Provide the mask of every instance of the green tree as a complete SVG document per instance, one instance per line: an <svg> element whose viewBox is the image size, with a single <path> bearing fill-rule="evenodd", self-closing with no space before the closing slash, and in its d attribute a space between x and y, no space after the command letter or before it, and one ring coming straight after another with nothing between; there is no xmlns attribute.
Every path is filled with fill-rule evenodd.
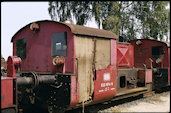
<svg viewBox="0 0 171 113"><path fill-rule="evenodd" d="M140 20L141 24L141 26L142 32L143 37L151 36L152 37L156 39L158 39L162 40L164 37L165 35L166 37L169 30L170 23L169 22L170 15L169 14L170 12L166 7L169 2L167 1L137 1L133 7L135 11L135 14L138 20Z"/></svg>
<svg viewBox="0 0 171 113"><path fill-rule="evenodd" d="M90 10L93 10L89 7L91 3L92 2L83 1L79 2L73 1L66 1L68 2L60 1L52 1L54 2L49 2L49 6L48 10L52 20L58 20L60 21L71 20L75 19L76 20L76 24L82 25L86 24L87 21L91 19L91 13L89 12L93 12Z"/></svg>
<svg viewBox="0 0 171 113"><path fill-rule="evenodd" d="M91 20L91 18L95 18L95 20L99 28L100 28L111 31L126 38L128 40L136 39L139 35L143 35L142 36L141 38L145 38L148 36L153 37L161 40L165 37L163 36L168 36L169 29L170 25L170 10L165 7L171 2L167 1L96 1L98 2L92 1L82 1L78 2L74 1L69 1L65 2L59 1L57 2L49 2L49 13L51 17L52 20L57 20L61 21L70 20L76 20L76 24L82 25L86 24L88 20Z"/></svg>
<svg viewBox="0 0 171 113"><path fill-rule="evenodd" d="M102 22L103 29L105 29L113 32L117 34L118 36L120 33L120 31L122 23L121 18L121 14L120 10L121 8L119 2L114 2L110 3L111 5L109 8L108 14L106 18L106 20L105 18Z"/></svg>

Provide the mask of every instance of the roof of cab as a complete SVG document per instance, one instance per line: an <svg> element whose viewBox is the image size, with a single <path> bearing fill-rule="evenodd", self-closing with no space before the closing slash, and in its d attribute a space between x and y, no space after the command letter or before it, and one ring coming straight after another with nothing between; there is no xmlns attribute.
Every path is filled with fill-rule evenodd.
<svg viewBox="0 0 171 113"><path fill-rule="evenodd" d="M68 26L71 30L72 33L76 35L79 35L92 36L104 38L113 39L118 39L118 37L115 33L108 31L95 28L92 28L79 25L72 24L61 22L54 21L50 20L43 20L41 21L36 21L36 23L43 22L51 22L58 23ZM16 34L12 37L11 42L13 42L13 39L18 32L19 32L27 26L33 23L33 22L29 24L20 29Z"/></svg>
<svg viewBox="0 0 171 113"><path fill-rule="evenodd" d="M170 48L170 42L161 41L153 38L145 38L141 39L135 39L128 42L139 40L150 40L155 41L166 44L168 48L169 46Z"/></svg>

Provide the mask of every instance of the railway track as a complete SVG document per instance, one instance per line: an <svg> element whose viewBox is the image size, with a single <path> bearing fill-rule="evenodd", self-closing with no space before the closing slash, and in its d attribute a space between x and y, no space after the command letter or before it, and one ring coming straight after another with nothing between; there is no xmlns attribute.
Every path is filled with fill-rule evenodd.
<svg viewBox="0 0 171 113"><path fill-rule="evenodd" d="M171 95L170 94L169 88L164 88L164 89L160 91L155 91L157 92L153 95L139 95L134 97L130 97L123 99L114 101L110 101L94 105L88 106L85 107L84 113L107 113L111 112L109 113L122 112L127 112L123 110L120 110L124 108L126 110L127 107L128 109L131 105L134 106L138 105L138 103L143 102L150 101L151 103L155 103L157 100L157 102L162 100L158 99L157 98L161 96L162 96L162 97L167 95ZM82 113L82 108L77 108L79 109L75 109L64 112L66 113Z"/></svg>
<svg viewBox="0 0 171 113"><path fill-rule="evenodd" d="M134 96L118 100L112 101L108 101L106 102L93 105L87 106L84 107L84 113L108 113L125 112L130 112L128 111L125 111L132 106L137 107L138 107L138 104L142 102L147 102L147 101L151 103L157 103L161 101L161 102L163 101L158 98L159 97L165 97L169 95L170 98L170 91L168 86L167 88L163 88L163 89L164 90L156 91L154 95L148 95L150 94L143 95L143 94L136 96ZM36 107L34 108L36 109L29 109L29 107L27 113L49 113L46 111L40 111L40 108ZM83 113L82 110L82 108L76 108L78 109L74 109L66 111L65 113ZM137 111L130 111L131 112L139 112ZM141 108L142 109L144 109L142 105ZM18 112L21 113L23 112ZM169 98L168 100L170 100Z"/></svg>
<svg viewBox="0 0 171 113"><path fill-rule="evenodd" d="M87 106L85 107L85 111L83 112L88 113L96 113L104 111L109 108L114 107L112 106L117 106L123 104L127 102L129 102L142 98L142 95L139 95L139 96L127 98L119 100L114 101L110 101L106 102L93 105L89 106ZM67 113L82 113L82 108L79 108L71 110L64 112Z"/></svg>

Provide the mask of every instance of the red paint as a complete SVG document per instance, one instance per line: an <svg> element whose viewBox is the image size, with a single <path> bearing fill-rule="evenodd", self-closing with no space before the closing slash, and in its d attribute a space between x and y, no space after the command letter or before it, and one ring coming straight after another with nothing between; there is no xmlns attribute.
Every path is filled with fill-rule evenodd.
<svg viewBox="0 0 171 113"><path fill-rule="evenodd" d="M14 77L15 78L16 77L16 73L15 66L17 66L19 70L20 66L21 60L19 57L15 56L11 57L12 56L9 56L7 62L8 66L7 64L7 76L10 77Z"/></svg>
<svg viewBox="0 0 171 113"><path fill-rule="evenodd" d="M114 97L116 93L116 78L117 74L116 67L116 59L117 61L116 52L116 40L111 40L111 65L106 68L108 69L96 70L96 79L94 79L94 95L93 102L98 102L109 99Z"/></svg>
<svg viewBox="0 0 171 113"><path fill-rule="evenodd" d="M7 76L9 77L2 77L1 75L1 104L2 104L1 108L17 107L15 106L17 102L17 96L16 91L17 87L16 82L16 71L20 71L20 67L21 59L19 57L15 56L11 57L12 56L9 56L7 62ZM17 68L18 68L18 70L14 69Z"/></svg>
<svg viewBox="0 0 171 113"><path fill-rule="evenodd" d="M138 70L138 75L137 75L140 83L152 83L152 69L148 69L144 70L145 69L141 70Z"/></svg>
<svg viewBox="0 0 171 113"><path fill-rule="evenodd" d="M116 60L117 60L116 57L116 40L111 40L111 65L106 68L108 69L96 70L96 80L94 80L94 97L93 101L96 102L109 99L115 96L116 92L116 82L117 84L116 79L117 81L116 77L117 75Z"/></svg>
<svg viewBox="0 0 171 113"><path fill-rule="evenodd" d="M152 83L152 69L147 69L145 73L146 73L146 78L145 76L146 80L146 83Z"/></svg>
<svg viewBox="0 0 171 113"><path fill-rule="evenodd" d="M9 57L8 60L8 68L7 66L8 77L16 77L15 65L19 67L21 63L21 68L23 72L28 72L32 71L40 73L48 72L49 73L67 73L71 74L71 88L70 103L69 108L75 107L79 102L79 88L77 71L78 67L76 67L76 56L75 39L75 35L71 31L69 27L61 23L50 21L39 21L36 28L33 24L33 28L40 29L35 32L30 29L30 23L17 32L12 39L13 43L13 55L16 56L16 40L26 38L26 58L21 60L20 58L16 57ZM115 39L111 39L111 53L110 55L111 59L110 65L105 69L100 70L96 70L96 74L94 79L94 94L93 101L94 103L99 102L113 98L116 94L117 78L117 68L133 68L134 66L138 68L144 68L145 65L147 69L148 68L152 68L154 65L156 68L155 60L151 61L152 57L152 46L163 46L165 51L164 58L161 60L162 64L160 67L169 67L168 78L170 84L170 48L168 49L167 45L159 41L145 39L141 39L141 41L139 41L139 45L135 44L137 40L131 41L129 43L121 42L117 43ZM51 57L51 37L53 33L58 33L60 32L67 32L67 55L65 58L61 57L61 58L57 57L57 59L53 61L53 57ZM5 108L13 106L13 97L13 93L15 94L17 92L13 92L13 83L14 79L1 79L1 96L1 104L4 104L1 107ZM152 83L152 70L150 69L145 70L141 69L143 70L138 70L138 77L141 83Z"/></svg>
<svg viewBox="0 0 171 113"><path fill-rule="evenodd" d="M61 72L61 69L53 65L52 60L53 62L53 57L51 57L51 35L54 33L62 32L66 31L67 33L67 55L65 58L65 69L66 73L73 73L74 71L74 44L73 35L69 27L65 25L56 22L46 21L41 21L37 23L40 25L40 30L37 32L30 30L30 24L21 29L13 38L13 45L14 43L13 50L13 54L15 57L16 53L16 40L26 38L26 58L24 59L22 59L21 66L22 71L27 72L27 71L42 72L47 72L52 73Z"/></svg>
<svg viewBox="0 0 171 113"><path fill-rule="evenodd" d="M145 70L138 70L137 78L138 78L140 83L145 83Z"/></svg>
<svg viewBox="0 0 171 113"><path fill-rule="evenodd" d="M164 52L165 50L163 61L162 59L162 64L161 66L157 66L155 62L155 60L154 58L152 63L153 67L167 67L169 66L168 57L168 48L166 44L162 42L154 40L148 39L139 39L131 41L130 42L134 47L134 54L135 52L134 57L135 61L134 62L135 67L140 68L144 68L143 64L145 64L148 66L146 67L150 67L148 62L148 64L146 64L149 59L150 57L152 60L152 46L163 46ZM139 45L138 45L135 43L139 40L143 43Z"/></svg>
<svg viewBox="0 0 171 113"><path fill-rule="evenodd" d="M112 98L116 95L116 85L117 81L116 83L117 77L116 79L117 73L117 65L116 67L117 57L116 40L111 40L111 65L106 68L108 69L96 70L96 80L94 80L94 96L93 100L94 102L98 102Z"/></svg>
<svg viewBox="0 0 171 113"><path fill-rule="evenodd" d="M115 96L116 92L116 68L113 67L115 66L108 66L107 69L99 70L96 71L96 80L94 82L94 101L100 101L109 99ZM106 78L105 78L105 74L106 76ZM108 78L109 75L109 80ZM106 79L107 79L108 80L104 80Z"/></svg>
<svg viewBox="0 0 171 113"><path fill-rule="evenodd" d="M74 73L73 71L74 75L75 76L71 76L71 99L69 108L71 108L78 104L79 102L79 88L78 79L77 70L75 70L79 68L76 67L76 61L77 63L76 58L76 50L75 45L73 49L74 49L74 58L73 56L74 64ZM75 37L74 35L73 40L74 46L75 44Z"/></svg>
<svg viewBox="0 0 171 113"><path fill-rule="evenodd" d="M117 46L117 64L119 68L124 68L122 67L127 68L129 67L130 68L134 66L134 50L133 46L128 43L118 43Z"/></svg>
<svg viewBox="0 0 171 113"><path fill-rule="evenodd" d="M116 69L116 67L117 63L116 65L117 58L116 53L117 55L117 48L116 50L117 43L116 45L116 40L113 40L112 38L111 43L111 65L115 66Z"/></svg>
<svg viewBox="0 0 171 113"><path fill-rule="evenodd" d="M150 58L145 60L145 64L146 68L151 69L153 68L153 60Z"/></svg>
<svg viewBox="0 0 171 113"><path fill-rule="evenodd" d="M79 102L79 85L77 81L76 80L76 76L71 76L71 95L70 104L69 108L71 108L78 104Z"/></svg>
<svg viewBox="0 0 171 113"><path fill-rule="evenodd" d="M14 107L13 102L13 78L9 77L2 77L1 75L1 109L12 107Z"/></svg>

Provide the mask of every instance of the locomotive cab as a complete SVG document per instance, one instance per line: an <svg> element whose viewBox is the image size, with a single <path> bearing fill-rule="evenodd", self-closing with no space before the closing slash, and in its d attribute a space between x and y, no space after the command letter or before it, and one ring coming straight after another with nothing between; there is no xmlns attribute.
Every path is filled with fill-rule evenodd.
<svg viewBox="0 0 171 113"><path fill-rule="evenodd" d="M108 31L85 27L77 25L45 20L31 23L27 25L21 29L14 35L11 41L13 42L13 56L17 56L21 58L21 62L19 66L20 70L17 75L18 93L19 107L22 108L28 105L38 106L50 112L55 112L64 111L75 107L80 106L85 103L95 103L113 98L116 93L116 58L116 42L117 36L113 33ZM103 46L100 45L105 45L105 49Z"/></svg>
<svg viewBox="0 0 171 113"><path fill-rule="evenodd" d="M142 69L138 71L140 80L139 84L151 84L150 87L151 88L154 90L155 89L159 89L170 84L170 79L169 81L170 76L169 73L168 75L170 66L169 61L169 48L167 44L161 41L159 41L152 39L136 39L138 40L133 40L129 42L133 45L134 45L135 56L135 60L134 64L136 68L143 68L143 66L144 65L144 70L142 70ZM142 65L139 64L144 64Z"/></svg>

